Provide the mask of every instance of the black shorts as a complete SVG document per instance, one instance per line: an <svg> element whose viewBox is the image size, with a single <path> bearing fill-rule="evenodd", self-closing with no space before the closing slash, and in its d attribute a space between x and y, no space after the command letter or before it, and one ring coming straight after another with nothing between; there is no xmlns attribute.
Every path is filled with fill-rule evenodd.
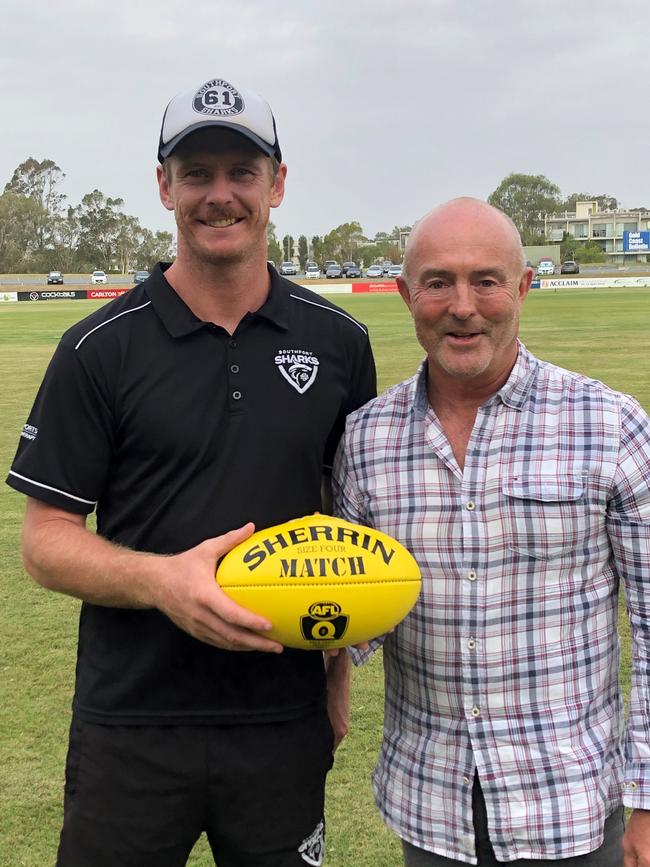
<svg viewBox="0 0 650 867"><path fill-rule="evenodd" d="M333 735L325 710L307 718L256 725L208 726L103 726L73 720L66 771L64 818L57 863L58 867L171 867L184 865L198 837L206 831L218 867L302 867L324 863L324 792L326 775L332 764Z"/></svg>

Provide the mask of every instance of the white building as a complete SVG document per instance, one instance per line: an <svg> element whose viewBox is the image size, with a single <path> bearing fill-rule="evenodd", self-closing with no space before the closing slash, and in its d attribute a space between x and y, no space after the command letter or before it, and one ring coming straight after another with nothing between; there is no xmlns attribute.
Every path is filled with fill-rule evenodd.
<svg viewBox="0 0 650 867"><path fill-rule="evenodd" d="M650 262L650 239L647 234L650 230L650 210L646 209L631 211L620 209L599 211L597 201L578 201L576 205L576 211L545 215L545 237L552 242L561 242L565 231L579 241L593 240L603 249L611 263L638 262Z"/></svg>

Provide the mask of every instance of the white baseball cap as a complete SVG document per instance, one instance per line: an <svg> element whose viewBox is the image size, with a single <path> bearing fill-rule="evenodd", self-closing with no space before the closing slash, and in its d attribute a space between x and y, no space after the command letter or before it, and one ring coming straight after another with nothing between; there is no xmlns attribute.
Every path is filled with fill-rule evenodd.
<svg viewBox="0 0 650 867"><path fill-rule="evenodd" d="M200 86L179 94L170 101L164 113L159 142L158 159L162 163L183 139L197 130L208 127L220 127L234 130L251 140L268 156L274 156L281 162L281 153L276 131L275 121L269 105L262 97L252 91L236 88L229 82L219 78L213 78Z"/></svg>

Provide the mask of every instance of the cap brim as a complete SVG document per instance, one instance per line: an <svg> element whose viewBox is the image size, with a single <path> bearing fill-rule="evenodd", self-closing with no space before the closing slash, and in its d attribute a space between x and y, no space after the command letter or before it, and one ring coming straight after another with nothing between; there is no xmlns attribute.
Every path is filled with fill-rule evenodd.
<svg viewBox="0 0 650 867"><path fill-rule="evenodd" d="M180 133L165 144L161 142L159 146L158 158L161 163L170 155L180 142L198 130L206 128L223 128L231 130L241 135L251 141L265 154L271 157L275 156L281 162L281 154L278 145L274 146L269 144L247 128L241 125L221 120L210 120L197 123L185 129Z"/></svg>

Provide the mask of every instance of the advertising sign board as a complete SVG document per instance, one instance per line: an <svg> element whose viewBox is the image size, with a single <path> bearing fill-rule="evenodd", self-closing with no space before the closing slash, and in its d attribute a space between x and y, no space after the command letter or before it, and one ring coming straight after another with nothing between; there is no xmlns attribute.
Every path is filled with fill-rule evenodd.
<svg viewBox="0 0 650 867"><path fill-rule="evenodd" d="M623 252L635 252L637 253L650 252L650 231L623 231Z"/></svg>

